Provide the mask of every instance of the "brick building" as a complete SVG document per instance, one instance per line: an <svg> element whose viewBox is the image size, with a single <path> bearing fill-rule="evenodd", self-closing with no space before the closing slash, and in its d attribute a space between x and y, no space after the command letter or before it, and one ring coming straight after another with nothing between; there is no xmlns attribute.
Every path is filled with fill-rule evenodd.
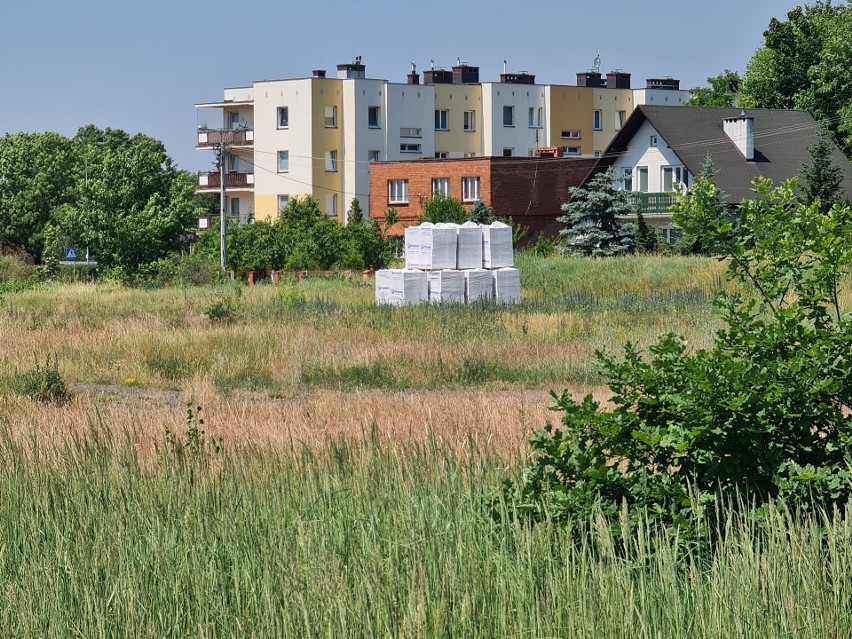
<svg viewBox="0 0 852 639"><path fill-rule="evenodd" d="M401 222L390 230L392 234L401 234L405 226L416 224L423 211L424 202L438 191L461 201L468 209L479 199L493 207L498 216L508 217L529 228L531 238L541 233L555 235L562 226L554 220L562 214L560 206L569 199L569 187L581 185L599 160L592 158L564 158L504 157L503 156L449 159L421 159L409 161L379 162L370 164L370 217L381 221L389 207L397 210Z"/></svg>

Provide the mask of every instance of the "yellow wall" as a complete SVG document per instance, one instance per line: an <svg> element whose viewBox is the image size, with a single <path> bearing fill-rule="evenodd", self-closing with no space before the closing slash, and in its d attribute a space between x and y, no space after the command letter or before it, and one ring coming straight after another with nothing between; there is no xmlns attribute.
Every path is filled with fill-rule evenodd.
<svg viewBox="0 0 852 639"><path fill-rule="evenodd" d="M561 85L550 85L549 89L550 139L548 145L554 147L579 146L581 154L590 154L598 147L594 147L593 122L593 88ZM579 140L562 138L562 131L575 130L580 131L581 136Z"/></svg>
<svg viewBox="0 0 852 639"><path fill-rule="evenodd" d="M594 150L603 151L610 143L618 130L616 118L617 111L625 111L625 121L633 109L633 93L631 89L594 89L593 109L600 109L602 113L602 130L594 132Z"/></svg>
<svg viewBox="0 0 852 639"><path fill-rule="evenodd" d="M312 152L313 194L322 209L326 210L326 195L332 194L336 195L338 219L343 223L348 203L343 202L344 151L343 136L344 121L342 87L342 81L338 79L327 78L311 80L312 98ZM337 106L337 128L325 128L325 110L327 106ZM337 151L337 172L326 172L325 154L332 150Z"/></svg>
<svg viewBox="0 0 852 639"><path fill-rule="evenodd" d="M480 157L483 153L482 144L482 84L435 84L435 110L444 109L449 111L449 131L435 131L435 151L452 153L451 157L459 157L465 154L475 154ZM475 111L475 128L473 132L464 131L464 111Z"/></svg>

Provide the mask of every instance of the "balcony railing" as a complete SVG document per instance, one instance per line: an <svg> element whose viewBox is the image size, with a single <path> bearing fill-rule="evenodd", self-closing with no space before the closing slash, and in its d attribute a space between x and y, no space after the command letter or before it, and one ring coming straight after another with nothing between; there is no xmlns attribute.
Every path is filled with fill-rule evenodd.
<svg viewBox="0 0 852 639"><path fill-rule="evenodd" d="M671 212L672 205L677 201L674 193L639 193L637 192L630 195L630 199L636 210L644 215L651 214L667 214Z"/></svg>
<svg viewBox="0 0 852 639"><path fill-rule="evenodd" d="M226 189L249 189L254 187L254 174L242 172L225 172L225 185ZM220 173L216 172L211 172L207 173L199 173L198 180L199 189L205 190L208 189L219 189L221 185Z"/></svg>
<svg viewBox="0 0 852 639"><path fill-rule="evenodd" d="M212 147L222 144L233 146L252 146L254 142L253 129L199 129L197 133L198 135L198 141L197 146L201 148Z"/></svg>

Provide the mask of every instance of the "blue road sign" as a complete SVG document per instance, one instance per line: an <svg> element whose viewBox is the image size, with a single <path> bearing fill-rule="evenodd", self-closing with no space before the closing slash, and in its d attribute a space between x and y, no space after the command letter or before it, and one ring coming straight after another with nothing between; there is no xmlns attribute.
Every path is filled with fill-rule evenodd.
<svg viewBox="0 0 852 639"><path fill-rule="evenodd" d="M65 259L69 261L73 261L77 260L77 248L67 247L65 250Z"/></svg>

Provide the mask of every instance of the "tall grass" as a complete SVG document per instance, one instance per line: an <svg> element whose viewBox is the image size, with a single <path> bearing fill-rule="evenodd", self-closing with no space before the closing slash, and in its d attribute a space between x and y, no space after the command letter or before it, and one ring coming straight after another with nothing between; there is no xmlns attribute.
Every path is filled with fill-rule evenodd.
<svg viewBox="0 0 852 639"><path fill-rule="evenodd" d="M164 637L273 636L300 637L723 637L847 637L852 611L852 521L840 512L795 517L782 512L761 527L734 519L712 555L684 560L683 547L643 527L629 540L629 552L618 551L602 537L544 524L530 528L507 517L491 519L487 505L507 472L504 459L482 454L462 457L433 440L383 447L368 430L357 440L334 440L321 447L278 449L248 447L200 457L167 454L141 461L133 443L96 428L53 457L42 457L6 436L0 456L0 628L5 636Z"/></svg>

